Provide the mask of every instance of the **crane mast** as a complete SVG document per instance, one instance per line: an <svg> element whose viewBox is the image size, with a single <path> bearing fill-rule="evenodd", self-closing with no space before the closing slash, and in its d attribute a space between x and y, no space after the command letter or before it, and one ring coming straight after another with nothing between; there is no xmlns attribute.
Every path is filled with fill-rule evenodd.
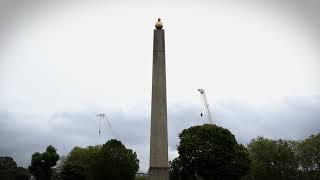
<svg viewBox="0 0 320 180"><path fill-rule="evenodd" d="M204 108L206 112L207 117L207 121L208 120L210 124L213 124L213 120L212 115L209 104L207 99L206 94L204 90L205 89L199 89L197 90L201 93L200 94ZM202 116L203 116L202 112L201 115Z"/></svg>

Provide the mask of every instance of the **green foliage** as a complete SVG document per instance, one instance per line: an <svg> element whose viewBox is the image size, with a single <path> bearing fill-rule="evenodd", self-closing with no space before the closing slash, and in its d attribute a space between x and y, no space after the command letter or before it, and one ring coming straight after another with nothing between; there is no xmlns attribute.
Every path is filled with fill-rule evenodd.
<svg viewBox="0 0 320 180"><path fill-rule="evenodd" d="M88 170L93 161L95 161L94 156L101 151L101 145L97 145L95 146L88 146L87 148L75 147L74 147L66 158L66 162L76 163L80 165L85 168L86 174Z"/></svg>
<svg viewBox="0 0 320 180"><path fill-rule="evenodd" d="M135 180L147 180L147 177L145 176L137 176L136 175Z"/></svg>
<svg viewBox="0 0 320 180"><path fill-rule="evenodd" d="M234 159L229 170L230 177L238 177L238 178L243 176L247 173L251 166L251 161L249 157L249 154L247 150L242 144L238 144L236 147L236 150L234 155Z"/></svg>
<svg viewBox="0 0 320 180"><path fill-rule="evenodd" d="M0 170L15 170L17 168L17 164L16 163L13 159L14 158L8 157L0 157Z"/></svg>
<svg viewBox="0 0 320 180"><path fill-rule="evenodd" d="M30 173L29 172L26 168L20 167L19 166L16 170L14 178L16 180L29 180L30 176Z"/></svg>
<svg viewBox="0 0 320 180"><path fill-rule="evenodd" d="M127 149L120 141L112 139L114 140L110 140L103 145L94 146L90 146L86 148L75 147L69 154L66 158L62 169L64 170L69 169L70 173L70 164L77 164L83 167L86 178L90 180L111 179L126 179L135 179L135 175L138 170L139 166L139 161L135 152L134 153L131 149Z"/></svg>
<svg viewBox="0 0 320 180"><path fill-rule="evenodd" d="M102 147L100 153L94 154L95 160L92 164L93 165L89 168L89 172L93 175L93 179L97 180L102 179L118 179L120 180L135 179L135 175L138 170L139 166L139 161L135 152L130 149L126 149L124 145L119 141L115 140L111 140L106 143Z"/></svg>
<svg viewBox="0 0 320 180"><path fill-rule="evenodd" d="M80 167L74 167L77 168L83 168L83 172L85 176L85 178L90 179L89 170L90 166L92 165L95 160L95 154L99 153L101 150L102 145L98 145L94 146L89 146L85 148L78 147L74 147L66 157L63 157L59 163L58 167L61 171L62 172L70 172L70 173L67 175L71 177L70 167L72 165L78 164Z"/></svg>
<svg viewBox="0 0 320 180"><path fill-rule="evenodd" d="M180 138L180 143L178 147L179 157L173 160L170 164L170 173L171 179L195 179L200 176L203 179L240 179L248 170L250 166L250 160L247 151L244 146L238 144L233 134L229 130L213 125L206 124L201 126L196 126L183 130L179 136Z"/></svg>
<svg viewBox="0 0 320 180"><path fill-rule="evenodd" d="M248 148L250 155L251 160L252 158L252 174L255 179L269 179L267 178L280 179L293 178L297 176L299 164L296 156L297 142L284 140L272 140L266 139L262 137L257 137L259 138L254 139L249 143Z"/></svg>
<svg viewBox="0 0 320 180"><path fill-rule="evenodd" d="M297 155L302 168L304 172L312 177L319 178L320 178L320 133L316 134L318 135L312 135L308 138L303 141L299 144L298 149Z"/></svg>
<svg viewBox="0 0 320 180"><path fill-rule="evenodd" d="M68 163L64 164L64 165L60 175L62 180L85 180L86 178L84 167L82 165L75 163Z"/></svg>
<svg viewBox="0 0 320 180"><path fill-rule="evenodd" d="M183 177L180 177L184 174L186 174L189 172L184 172L184 173L181 171L185 169L182 169L183 165L179 157L178 157L169 162L170 166L169 173L170 171L170 180L179 180ZM196 177L191 177L194 178Z"/></svg>
<svg viewBox="0 0 320 180"><path fill-rule="evenodd" d="M249 143L248 148L252 162L251 172L249 177L246 178L251 179L320 179L320 171L319 167L320 163L320 134L312 135L308 138L302 141L293 141L278 139L280 140L273 140L260 137L254 139Z"/></svg>
<svg viewBox="0 0 320 180"><path fill-rule="evenodd" d="M14 178L14 174L17 168L17 164L16 163L13 159L14 158L8 157L0 157L0 179L3 180L10 180Z"/></svg>
<svg viewBox="0 0 320 180"><path fill-rule="evenodd" d="M55 148L51 145L49 145L46 150L45 152L41 153L37 152L32 155L31 164L29 167L29 170L34 176L37 180L46 180L51 178L52 172L51 168L56 165L57 161L59 160L59 156L57 153Z"/></svg>

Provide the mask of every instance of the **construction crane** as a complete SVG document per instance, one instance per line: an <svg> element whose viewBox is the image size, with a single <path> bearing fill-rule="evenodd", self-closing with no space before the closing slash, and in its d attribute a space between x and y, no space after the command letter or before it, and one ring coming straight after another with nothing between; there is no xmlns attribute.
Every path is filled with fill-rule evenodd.
<svg viewBox="0 0 320 180"><path fill-rule="evenodd" d="M201 98L203 106L203 109L206 111L207 121L209 121L209 124L213 124L213 120L212 115L209 104L207 100L206 94L204 90L205 89L198 89L198 90L200 93ZM204 116L203 112L201 112L200 116L202 117Z"/></svg>
<svg viewBox="0 0 320 180"><path fill-rule="evenodd" d="M96 115L99 119L99 137L101 133L101 123L103 123L104 122L106 126L108 126L112 133L114 138L118 139L119 141L120 139L118 135L111 125L111 124L106 115L104 114L106 113L100 113Z"/></svg>

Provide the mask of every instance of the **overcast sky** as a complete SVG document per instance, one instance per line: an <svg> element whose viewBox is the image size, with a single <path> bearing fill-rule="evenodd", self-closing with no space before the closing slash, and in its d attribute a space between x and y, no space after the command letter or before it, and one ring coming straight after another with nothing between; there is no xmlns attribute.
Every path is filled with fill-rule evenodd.
<svg viewBox="0 0 320 180"><path fill-rule="evenodd" d="M61 155L65 155L75 146L83 147L104 143L113 136L109 128L103 124L102 135L98 136L99 122L95 115L104 111L125 145L137 152L141 170L146 172L149 162L149 148L153 29L157 18L161 17L164 24L166 42L169 149L169 160L177 156L176 146L179 142L178 135L181 130L205 122L200 116L202 105L197 88L205 88L216 124L232 131L240 143L247 144L253 137L262 136L271 138L302 139L320 130L320 4L316 1L197 1L62 1L34 1L0 0L0 156L12 156L20 167L29 165L32 153L44 150L50 144L54 145Z"/></svg>

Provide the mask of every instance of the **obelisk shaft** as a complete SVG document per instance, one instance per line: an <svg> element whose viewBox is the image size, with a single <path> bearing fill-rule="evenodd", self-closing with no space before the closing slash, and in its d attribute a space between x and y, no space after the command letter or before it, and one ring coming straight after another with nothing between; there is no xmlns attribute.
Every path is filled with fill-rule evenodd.
<svg viewBox="0 0 320 180"><path fill-rule="evenodd" d="M168 151L168 146L167 123L167 109L166 86L166 79L165 56L165 52L164 29L155 29L154 32L153 57L152 95L151 118L151 127L150 150L150 159L149 180L169 180Z"/></svg>

